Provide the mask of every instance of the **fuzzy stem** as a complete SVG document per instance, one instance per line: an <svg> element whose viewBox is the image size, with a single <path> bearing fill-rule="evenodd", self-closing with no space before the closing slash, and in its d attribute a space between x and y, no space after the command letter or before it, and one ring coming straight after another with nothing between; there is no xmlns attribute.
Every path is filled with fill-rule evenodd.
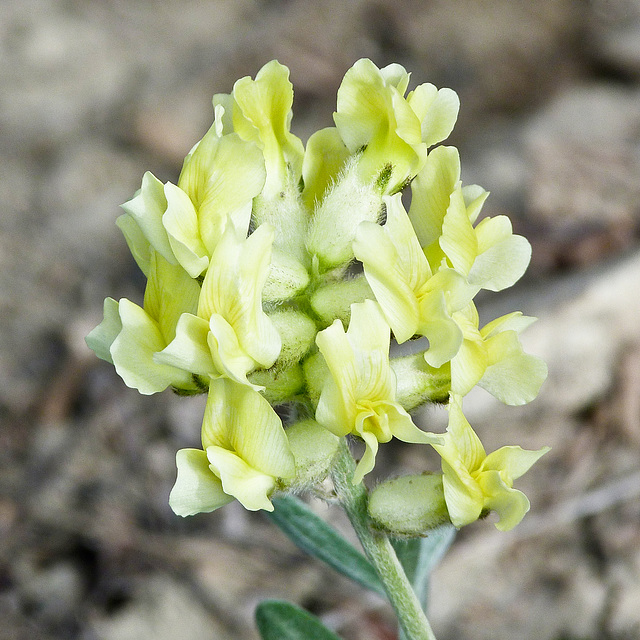
<svg viewBox="0 0 640 640"><path fill-rule="evenodd" d="M407 640L436 640L434 633L387 536L370 528L367 509L368 493L363 483L353 485L352 480L355 468L355 462L349 450L347 441L343 437L332 473L333 481L337 495L350 520L366 554L376 570L384 586Z"/></svg>

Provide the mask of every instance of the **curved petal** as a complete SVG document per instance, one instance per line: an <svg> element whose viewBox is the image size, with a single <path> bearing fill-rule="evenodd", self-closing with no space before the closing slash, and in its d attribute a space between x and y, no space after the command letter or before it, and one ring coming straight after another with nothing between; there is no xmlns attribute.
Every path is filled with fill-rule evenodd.
<svg viewBox="0 0 640 640"><path fill-rule="evenodd" d="M199 513L210 512L232 501L233 497L223 491L221 480L211 471L205 451L194 449L182 449L176 453L177 478L169 497L169 505L177 516L189 516Z"/></svg>
<svg viewBox="0 0 640 640"><path fill-rule="evenodd" d="M274 60L261 67L254 81L249 77L242 78L235 83L233 93L235 103L233 111L233 123L235 131L246 140L255 140L263 150L266 166L266 181L263 194L269 199L278 193L289 180L288 167L292 167L294 184L300 176L304 151L302 141L290 132L291 110L293 102L293 88L289 78L288 68Z"/></svg>
<svg viewBox="0 0 640 640"><path fill-rule="evenodd" d="M419 86L407 96L407 100L421 122L421 130L422 140L430 147L446 139L452 131L458 116L460 102L457 93L451 89L445 88L439 90L433 85L428 82Z"/></svg>
<svg viewBox="0 0 640 640"><path fill-rule="evenodd" d="M485 508L496 512L500 519L495 525L498 530L505 531L511 530L518 524L529 510L530 504L525 494L504 484L498 471L489 471L480 475L479 482L485 496Z"/></svg>
<svg viewBox="0 0 640 640"><path fill-rule="evenodd" d="M363 263L366 278L377 300L380 305L397 341L401 343L409 339L416 333L418 326L418 307L416 297L407 280L409 274L404 273L400 268L397 249L382 227L372 222L362 222L358 227L353 247L356 258Z"/></svg>
<svg viewBox="0 0 640 640"><path fill-rule="evenodd" d="M118 302L112 298L109 297L104 300L103 311L103 321L88 334L85 339L87 346L101 359L113 364L113 361L110 350L114 341L122 329L122 323L120 319Z"/></svg>
<svg viewBox="0 0 640 640"><path fill-rule="evenodd" d="M241 385L228 379L219 379L211 382L202 428L202 439L204 448L219 447L232 451L254 469L270 476L288 478L295 474L295 462L281 421L270 405L261 394L246 385Z"/></svg>
<svg viewBox="0 0 640 640"><path fill-rule="evenodd" d="M166 344L170 342L175 336L176 326L180 317L184 313L195 313L200 293L200 288L197 282L179 265L174 265L165 260L159 253L152 251L150 256L148 280L144 296L144 310L157 322Z"/></svg>
<svg viewBox="0 0 640 640"><path fill-rule="evenodd" d="M302 168L302 174L304 182L303 200L309 209L313 210L316 203L321 201L329 188L338 178L340 172L349 154L348 150L335 127L329 127L320 130L311 135L307 143Z"/></svg>
<svg viewBox="0 0 640 640"><path fill-rule="evenodd" d="M143 309L126 299L121 299L119 303L119 313L122 324L122 329L111 346L111 354L116 370L127 386L135 388L141 393L147 395L162 391L170 385L181 387L191 386L191 373L154 361L154 354L163 350L166 344L158 325Z"/></svg>
<svg viewBox="0 0 640 640"><path fill-rule="evenodd" d="M542 359L524 352L515 331L508 330L500 332L485 341L488 357L487 367L478 383L484 389L506 404L511 405L520 405L528 403L535 398L547 376L547 365Z"/></svg>
<svg viewBox="0 0 640 640"><path fill-rule="evenodd" d="M442 462L444 495L451 522L458 528L474 522L480 515L484 505L484 497L482 491L468 473L465 468L459 465L454 468L443 459Z"/></svg>
<svg viewBox="0 0 640 640"><path fill-rule="evenodd" d="M116 220L116 224L122 232L128 247L133 257L143 274L148 277L149 271L149 264L151 252L151 244L133 217L127 213L118 216Z"/></svg>
<svg viewBox="0 0 640 640"><path fill-rule="evenodd" d="M424 249L436 243L442 232L442 226L444 218L450 203L450 197L460 179L460 161L458 151L455 147L445 146L439 146L428 154L424 168L419 172L411 184L412 199L408 214L420 243Z"/></svg>
<svg viewBox="0 0 640 640"><path fill-rule="evenodd" d="M121 205L123 210L135 221L145 237L154 249L160 253L168 261L175 264L176 260L163 223L163 216L167 208L167 202L163 184L149 172L146 172L143 177L141 188L131 200Z"/></svg>
<svg viewBox="0 0 640 640"><path fill-rule="evenodd" d="M164 187L167 204L167 208L162 218L163 225L166 230L173 253L179 262L193 279L202 274L209 264L209 256L200 236L197 213L195 207L187 194L182 189L168 182Z"/></svg>
<svg viewBox="0 0 640 640"><path fill-rule="evenodd" d="M217 368L212 357L208 342L209 324L203 319L189 313L185 313L180 316L176 329L175 338L161 351L154 356L155 362L179 368L192 373L205 376L216 377L221 373Z"/></svg>
<svg viewBox="0 0 640 640"><path fill-rule="evenodd" d="M274 508L269 498L275 487L275 479L271 476L263 473L253 468L249 465L236 454L220 447L212 446L206 449L206 454L210 463L210 468L220 478L224 492L234 497L247 509L253 511L260 510L273 511Z"/></svg>
<svg viewBox="0 0 640 640"><path fill-rule="evenodd" d="M245 352L239 343L238 337L233 328L222 316L215 314L210 317L207 341L215 368L220 374L228 377L241 384L249 385L257 389L261 388L250 384L246 378L247 374L255 368L255 360Z"/></svg>
<svg viewBox="0 0 640 640"><path fill-rule="evenodd" d="M478 255L469 273L469 282L477 284L488 290L500 291L511 286L521 278L529 264L531 256L531 247L529 243L524 237L512 234L510 221L504 216L498 216L494 218L486 218L478 224L475 230L478 242Z"/></svg>
<svg viewBox="0 0 640 640"><path fill-rule="evenodd" d="M213 252L226 226L229 216L239 209L250 208L253 198L261 192L266 178L263 154L255 143L243 140L235 133L219 138L213 128L202 140L185 165L178 184L189 196L197 212L199 234L209 255ZM237 228L246 233L248 226L248 217L246 226Z"/></svg>
<svg viewBox="0 0 640 640"><path fill-rule="evenodd" d="M352 480L353 485L359 484L363 479L366 474L373 470L378 449L378 441L375 435L368 431L364 431L360 435L365 444L365 452L357 465Z"/></svg>
<svg viewBox="0 0 640 640"><path fill-rule="evenodd" d="M463 340L463 335L461 329L448 312L444 291L434 290L422 298L420 302L420 323L417 328L417 332L429 339L429 347L424 354L425 361L432 367L438 368L453 358L460 350Z"/></svg>
<svg viewBox="0 0 640 640"><path fill-rule="evenodd" d="M450 203L442 224L442 234L439 240L439 244L456 271L467 277L478 254L478 242L466 209L460 182L450 195Z"/></svg>
<svg viewBox="0 0 640 640"><path fill-rule="evenodd" d="M492 470L498 471L505 482L510 485L515 480L523 475L545 454L550 451L550 447L544 447L535 451L529 450L525 450L517 446L504 446L488 455L483 462L480 469L481 472Z"/></svg>

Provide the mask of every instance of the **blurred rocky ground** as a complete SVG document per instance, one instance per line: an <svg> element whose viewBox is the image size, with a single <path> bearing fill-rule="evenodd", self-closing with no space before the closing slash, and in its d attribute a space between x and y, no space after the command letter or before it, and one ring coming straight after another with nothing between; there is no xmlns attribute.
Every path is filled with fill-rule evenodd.
<svg viewBox="0 0 640 640"><path fill-rule="evenodd" d="M529 274L507 295L485 297L480 311L485 320L515 308L540 318L524 337L527 349L547 358L551 374L539 398L526 408L505 408L484 394L473 394L466 407L488 450L506 444L554 448L520 483L532 501L532 511L515 531L503 535L485 521L463 529L433 578L430 615L440 640L631 640L640 637L640 27L639 0L315 0L179 0L3 0L0 9L0 640L256 639L251 613L264 597L287 597L316 613L347 640L388 640L396 636L386 605L301 554L263 519L232 504L215 513L181 520L167 506L177 448L196 445L203 401L164 395L145 398L126 388L109 365L97 360L84 344L84 335L100 321L103 297L141 299L143 284L114 223L119 204L131 197L146 169L164 180L176 180L183 156L211 123L211 94L230 91L235 80L275 57L289 66L296 91L293 130L302 137L330 123L337 88L346 68L365 55L380 65L398 61L413 72L413 81L453 87L463 101L459 124L450 141L461 148L464 180L492 190L485 213L506 213L535 246ZM386 473L425 468L416 447L385 446ZM423 424L442 423L439 411L421 413ZM342 526L340 516L317 504L318 511Z"/></svg>

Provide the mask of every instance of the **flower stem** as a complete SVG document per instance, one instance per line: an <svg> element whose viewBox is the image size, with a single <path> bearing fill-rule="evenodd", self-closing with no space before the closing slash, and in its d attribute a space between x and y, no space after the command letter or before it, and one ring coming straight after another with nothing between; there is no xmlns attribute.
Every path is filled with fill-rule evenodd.
<svg viewBox="0 0 640 640"><path fill-rule="evenodd" d="M367 509L368 493L363 483L353 485L352 480L355 468L355 462L350 452L346 439L343 439L332 472L333 481L337 495L350 520L366 554L376 570L384 586L407 640L436 640L434 633L387 536L370 528Z"/></svg>

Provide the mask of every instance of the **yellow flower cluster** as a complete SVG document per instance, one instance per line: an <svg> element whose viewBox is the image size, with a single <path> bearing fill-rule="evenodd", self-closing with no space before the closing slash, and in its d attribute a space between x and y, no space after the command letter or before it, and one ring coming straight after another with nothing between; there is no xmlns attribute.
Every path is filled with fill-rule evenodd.
<svg viewBox="0 0 640 640"><path fill-rule="evenodd" d="M482 289L499 291L519 280L530 260L530 247L503 215L477 221L487 193L476 185L462 186L457 149L438 145L450 135L460 106L455 92L424 83L408 93L409 74L397 63L381 69L365 58L348 70L338 92L334 126L313 133L306 145L290 131L293 97L288 68L272 60L255 77L238 79L231 93L214 95L214 124L187 156L177 183L163 183L148 172L117 222L147 282L142 307L126 299L105 299L103 321L86 339L99 357L112 363L125 383L147 395L170 387L182 394L208 393L201 434L202 448L178 451L178 476L169 501L176 514L187 515L215 509L235 498L247 508L272 510L272 493L319 483L327 474L341 437L352 436L364 441L365 451L352 480L357 484L373 469L379 445L393 439L431 445L442 455L444 494L451 521L461 527L491 508L501 515L500 528L510 528L522 518L529 504L511 485L543 453L506 448L487 456L461 411L461 398L477 384L507 404L521 404L534 399L547 373L543 361L523 352L517 334L533 320L515 312L480 327L473 297ZM408 411L428 401L450 402L450 425L446 434L427 433L415 425ZM428 348L412 356L390 357L391 337L399 344L420 335L428 339ZM290 424L284 425L273 406L289 404ZM402 194L411 189L411 207L406 211Z"/></svg>

